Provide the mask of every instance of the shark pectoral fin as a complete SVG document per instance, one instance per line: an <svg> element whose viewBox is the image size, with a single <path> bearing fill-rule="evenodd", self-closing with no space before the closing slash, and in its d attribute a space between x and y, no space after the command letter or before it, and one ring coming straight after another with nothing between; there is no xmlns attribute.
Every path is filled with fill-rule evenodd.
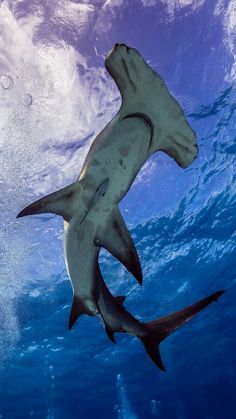
<svg viewBox="0 0 236 419"><path fill-rule="evenodd" d="M131 237L128 229L118 208L119 207L114 207L110 214L104 227L98 230L95 237L94 242L95 245L103 247L107 250L123 264L127 269L137 280L141 286L142 282L142 272L137 252L133 241Z"/></svg>
<svg viewBox="0 0 236 419"><path fill-rule="evenodd" d="M119 296L115 297L116 301L121 305L123 305L125 301L126 297L127 296Z"/></svg>
<svg viewBox="0 0 236 419"><path fill-rule="evenodd" d="M76 321L79 317L81 315L85 314L89 315L93 315L93 313L87 308L82 300L83 299L81 299L75 295L74 295L71 309L69 321L69 329L70 331Z"/></svg>
<svg viewBox="0 0 236 419"><path fill-rule="evenodd" d="M111 328L106 324L104 324L105 330L108 337L113 343L116 343L115 336L114 338L114 333L112 329L113 328Z"/></svg>
<svg viewBox="0 0 236 419"><path fill-rule="evenodd" d="M80 191L80 187L79 182L76 182L58 191L48 195L36 201L23 209L17 216L17 218L23 217L29 215L45 213L53 213L59 215L63 217L65 221L69 221L72 217L73 212L73 202L76 196Z"/></svg>

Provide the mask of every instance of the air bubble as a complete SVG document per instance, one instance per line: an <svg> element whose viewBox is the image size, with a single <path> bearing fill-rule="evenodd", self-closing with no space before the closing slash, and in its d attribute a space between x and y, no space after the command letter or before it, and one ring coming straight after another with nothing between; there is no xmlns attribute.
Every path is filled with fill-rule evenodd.
<svg viewBox="0 0 236 419"><path fill-rule="evenodd" d="M27 94L23 97L23 103L25 107L30 107L32 105L33 99L32 97L29 93Z"/></svg>
<svg viewBox="0 0 236 419"><path fill-rule="evenodd" d="M4 90L8 90L12 88L13 86L13 80L11 76L7 75L2 75L0 79L0 82L1 86Z"/></svg>

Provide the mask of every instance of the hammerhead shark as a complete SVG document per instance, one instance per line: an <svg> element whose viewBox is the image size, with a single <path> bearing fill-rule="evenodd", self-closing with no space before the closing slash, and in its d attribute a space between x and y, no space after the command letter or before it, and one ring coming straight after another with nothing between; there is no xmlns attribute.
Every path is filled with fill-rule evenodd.
<svg viewBox="0 0 236 419"><path fill-rule="evenodd" d="M224 291L219 291L186 308L148 323L141 323L124 308L124 296L113 297L103 280L98 262L98 256L101 247L105 248L121 262L134 276L141 285L142 281L142 272L138 256L132 239L118 207L119 203L129 190L138 172L150 156L157 151L163 151L175 160L180 167L187 168L197 156L198 151L195 134L187 121L179 104L169 92L162 78L148 66L138 51L123 44L116 44L105 59L106 68L114 80L121 94L122 103L118 112L92 143L77 181L62 189L38 200L21 211L17 217L43 213L52 213L62 216L64 220L64 249L66 266L74 294L69 323L70 329L81 314L95 315L102 319L108 337L115 343L114 332L124 332L136 336L141 340L147 352L153 361L160 369L165 370L159 352L159 345L162 340L212 302L217 300Z"/></svg>

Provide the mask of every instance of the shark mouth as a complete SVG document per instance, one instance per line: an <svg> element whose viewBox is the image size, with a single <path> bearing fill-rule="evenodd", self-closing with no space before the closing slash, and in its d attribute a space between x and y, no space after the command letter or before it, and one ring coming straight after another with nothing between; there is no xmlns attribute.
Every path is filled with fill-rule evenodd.
<svg viewBox="0 0 236 419"><path fill-rule="evenodd" d="M123 119L130 118L137 118L139 119L148 127L150 134L149 148L148 149L150 150L152 143L153 136L154 132L154 128L153 124L151 120L146 114L137 112L138 113L134 113L126 115Z"/></svg>

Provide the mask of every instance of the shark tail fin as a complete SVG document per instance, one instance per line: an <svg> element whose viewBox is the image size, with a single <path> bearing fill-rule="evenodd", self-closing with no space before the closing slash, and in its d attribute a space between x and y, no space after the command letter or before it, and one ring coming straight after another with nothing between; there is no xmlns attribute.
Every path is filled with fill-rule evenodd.
<svg viewBox="0 0 236 419"><path fill-rule="evenodd" d="M52 213L63 216L64 220L68 221L72 218L73 205L73 201L75 197L80 191L80 186L79 182L76 182L60 190L50 194L38 200L21 210L17 216L17 218L23 217L29 215L39 214L44 213Z"/></svg>
<svg viewBox="0 0 236 419"><path fill-rule="evenodd" d="M146 323L147 332L144 336L140 338L144 346L146 351L152 360L162 371L166 371L161 358L159 347L160 343L168 336L181 326L188 321L200 311L206 307L211 303L218 300L218 299L225 291L219 291L181 310L175 312L167 316L162 317L156 320Z"/></svg>

